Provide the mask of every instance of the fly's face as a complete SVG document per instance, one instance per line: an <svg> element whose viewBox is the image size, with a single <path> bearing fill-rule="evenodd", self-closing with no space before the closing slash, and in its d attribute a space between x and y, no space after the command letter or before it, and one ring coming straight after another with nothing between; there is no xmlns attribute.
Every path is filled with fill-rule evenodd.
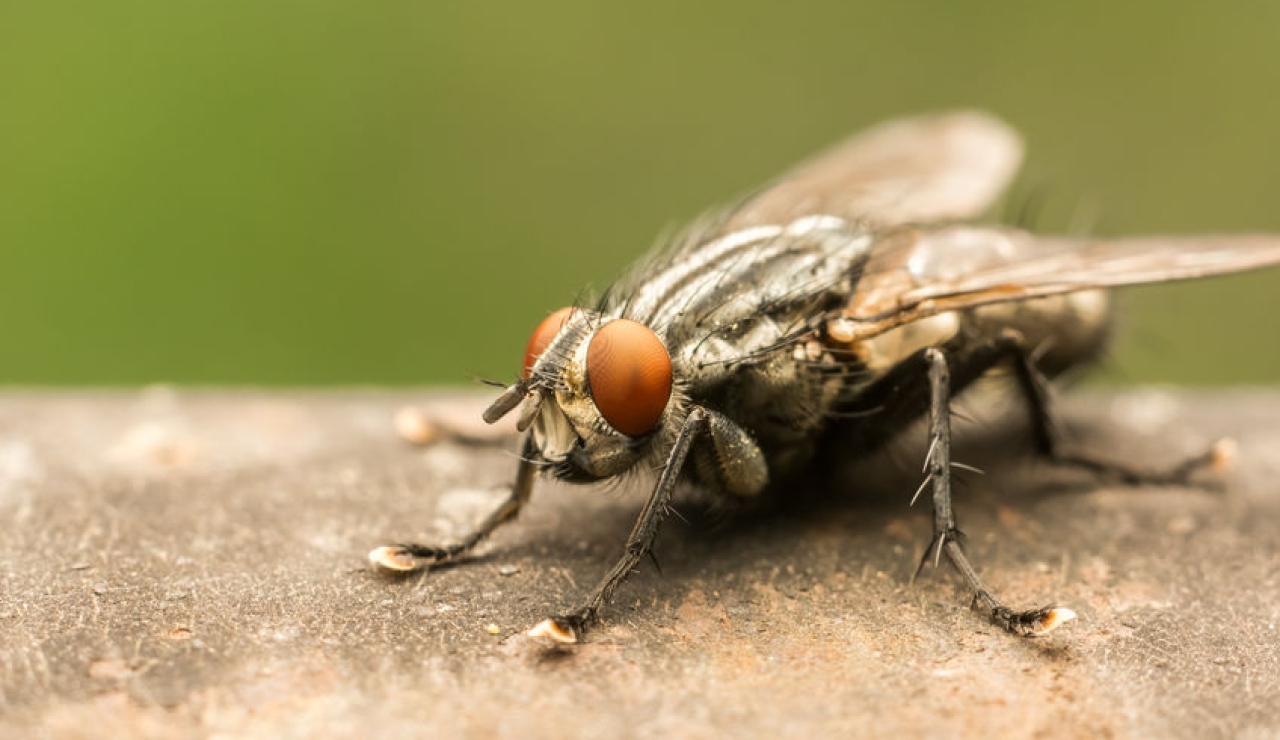
<svg viewBox="0 0 1280 740"><path fill-rule="evenodd" d="M550 315L534 330L526 349L521 380L506 390L486 413L486 419L496 419L519 405L519 429L531 429L534 448L563 480L585 482L624 473L649 453L653 440L674 408L672 363L664 343L652 329L634 320L607 317L586 309L564 308Z"/></svg>

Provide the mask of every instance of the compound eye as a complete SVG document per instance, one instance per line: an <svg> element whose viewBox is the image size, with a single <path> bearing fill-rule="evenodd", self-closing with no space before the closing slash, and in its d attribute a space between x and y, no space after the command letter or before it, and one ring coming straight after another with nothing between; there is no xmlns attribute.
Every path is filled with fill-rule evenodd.
<svg viewBox="0 0 1280 740"><path fill-rule="evenodd" d="M656 334L643 324L625 319L618 319L604 325L591 339L587 350L586 371L593 402L606 421L619 432L628 436L644 435L656 429L670 397L672 386L672 367L668 352Z"/></svg>
<svg viewBox="0 0 1280 740"><path fill-rule="evenodd" d="M544 319L535 329L526 347L522 372L524 378L529 378L534 365L550 343L554 340L576 309L568 307L556 311Z"/></svg>

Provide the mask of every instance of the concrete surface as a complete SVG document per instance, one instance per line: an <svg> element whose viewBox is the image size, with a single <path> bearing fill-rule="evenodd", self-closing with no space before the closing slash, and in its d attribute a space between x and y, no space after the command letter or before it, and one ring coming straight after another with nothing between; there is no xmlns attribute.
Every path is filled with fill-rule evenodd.
<svg viewBox="0 0 1280 740"><path fill-rule="evenodd" d="M817 736L1276 737L1280 723L1280 391L1193 394L1147 391L1068 398L1061 405L1082 447L1155 464L1197 451L1220 435L1234 435L1241 445L1238 465L1207 489L1131 490L1009 459L1024 434L1013 419L998 432L972 433L955 458L988 469L960 487L958 506L972 555L990 585L1017 607L1059 602L1082 616L1046 639L1016 639L999 632L971 611L957 577L946 568L909 580L930 532L927 507L905 505L918 479L918 446L909 441L878 465L838 473L837 494L743 521L671 520L659 540L660 574L648 565L634 576L587 645L549 650L522 635L529 625L577 601L613 560L640 504L637 489L541 487L526 514L466 565L397 581L368 572L363 559L372 546L403 539L443 540L459 535L499 499L514 470L513 446L410 445L396 435L390 419L407 402L467 424L487 397L412 393L206 393L154 389L119 393L5 392L0 406L0 736L13 737L813 737Z"/></svg>

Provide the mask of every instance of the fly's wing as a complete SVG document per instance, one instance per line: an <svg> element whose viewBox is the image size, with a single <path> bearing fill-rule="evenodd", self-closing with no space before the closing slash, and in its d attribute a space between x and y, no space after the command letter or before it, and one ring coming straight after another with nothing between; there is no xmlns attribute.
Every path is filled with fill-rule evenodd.
<svg viewBox="0 0 1280 740"><path fill-rule="evenodd" d="M837 216L875 228L912 223L935 223L973 218L987 209L1004 190L1021 164L1023 148L1019 135L1003 122L985 113L962 111L885 122L856 135L790 171L736 208L718 231L723 234L746 227L788 223L801 216L820 214Z"/></svg>
<svg viewBox="0 0 1280 740"><path fill-rule="evenodd" d="M841 317L832 323L833 335L845 342L872 337L899 326L942 313L998 303L1033 299L1081 291L1222 275L1280 264L1280 235L1144 237L1089 241L1074 239L1037 237L1025 232L1004 229L957 226L928 231L905 230L885 242L870 259L853 297Z"/></svg>

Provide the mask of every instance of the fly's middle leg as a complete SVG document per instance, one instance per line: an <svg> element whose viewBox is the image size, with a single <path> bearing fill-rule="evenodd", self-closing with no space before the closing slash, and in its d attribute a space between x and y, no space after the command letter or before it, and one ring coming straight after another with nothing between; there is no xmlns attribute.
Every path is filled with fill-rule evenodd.
<svg viewBox="0 0 1280 740"><path fill-rule="evenodd" d="M1047 607L1024 611L1016 611L1004 605L986 588L964 552L952 502L952 474L950 408L951 376L946 357L940 349L932 348L925 351L923 357L927 367L930 392L929 409L929 445L926 462L927 480L931 483L934 508L934 536L921 561L920 569L932 558L936 564L944 554L960 573L973 593L975 602L993 622L1014 634L1032 636L1045 634L1076 615L1071 610L1059 607Z"/></svg>

